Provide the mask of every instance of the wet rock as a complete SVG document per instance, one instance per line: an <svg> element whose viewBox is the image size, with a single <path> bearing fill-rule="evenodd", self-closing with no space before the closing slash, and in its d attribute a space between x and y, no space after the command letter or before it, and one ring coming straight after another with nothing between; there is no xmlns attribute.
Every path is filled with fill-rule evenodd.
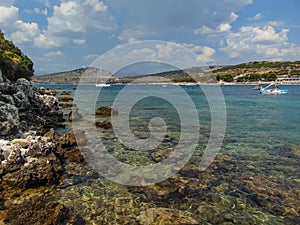
<svg viewBox="0 0 300 225"><path fill-rule="evenodd" d="M62 95L70 96L68 95L72 94L68 91L62 91L61 94Z"/></svg>
<svg viewBox="0 0 300 225"><path fill-rule="evenodd" d="M65 135L60 136L59 141L59 147L62 148L70 149L71 148L74 146L80 145L84 145L85 144L87 140L84 132L78 132L74 133L74 131L70 131L64 134Z"/></svg>
<svg viewBox="0 0 300 225"><path fill-rule="evenodd" d="M72 108L74 105L71 103L62 103L60 102L58 106L64 109L67 108Z"/></svg>
<svg viewBox="0 0 300 225"><path fill-rule="evenodd" d="M111 129L112 127L112 125L110 121L98 121L95 123L97 128L107 129Z"/></svg>
<svg viewBox="0 0 300 225"><path fill-rule="evenodd" d="M96 111L96 115L101 116L111 116L119 114L117 113L119 112L115 109L114 109L110 106L100 106Z"/></svg>
<svg viewBox="0 0 300 225"><path fill-rule="evenodd" d="M73 101L73 98L69 96L60 96L59 98L58 96L58 101L61 102L66 102Z"/></svg>
<svg viewBox="0 0 300 225"><path fill-rule="evenodd" d="M11 171L7 173L2 177L3 187L9 187L30 188L37 187L39 186L56 184L63 171L61 163L56 157L54 153L50 153L45 157L40 157L21 167L15 172Z"/></svg>
<svg viewBox="0 0 300 225"><path fill-rule="evenodd" d="M5 216L4 220L5 224L13 225L14 224L27 224L46 225L63 224L84 225L85 221L78 215L77 215L71 210L62 204L57 202L52 201L48 202L42 197L35 196L20 204L10 205Z"/></svg>

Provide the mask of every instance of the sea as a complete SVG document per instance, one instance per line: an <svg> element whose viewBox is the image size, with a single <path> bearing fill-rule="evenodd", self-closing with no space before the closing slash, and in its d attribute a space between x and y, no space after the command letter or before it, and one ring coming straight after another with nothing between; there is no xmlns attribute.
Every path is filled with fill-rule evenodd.
<svg viewBox="0 0 300 225"><path fill-rule="evenodd" d="M94 133L87 138L93 139L86 148L94 148L89 151L83 149L83 155L94 169L100 174L99 178L89 180L60 189L56 195L57 200L70 207L89 224L300 224L300 85L281 86L282 89L288 89L288 94L266 95L261 94L250 85L156 85L148 85L113 85L101 88L90 85L34 85L55 89L60 93L68 90L74 98L74 102L83 116L83 123L68 127ZM95 110L101 106L111 106L119 112L111 117L95 116ZM112 129L99 129L92 126L95 121L108 121L112 123ZM103 157L101 151L105 151L112 158ZM103 164L109 161L106 166L97 165L96 160ZM199 166L202 162L205 167ZM119 162L123 165L117 166Z"/></svg>

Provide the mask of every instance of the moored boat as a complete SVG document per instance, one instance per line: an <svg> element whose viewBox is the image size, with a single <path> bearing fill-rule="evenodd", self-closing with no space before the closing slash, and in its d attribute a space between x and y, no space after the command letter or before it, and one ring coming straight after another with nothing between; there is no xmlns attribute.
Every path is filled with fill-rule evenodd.
<svg viewBox="0 0 300 225"><path fill-rule="evenodd" d="M105 83L99 83L94 85L97 87L109 87L112 85Z"/></svg>
<svg viewBox="0 0 300 225"><path fill-rule="evenodd" d="M281 89L279 88L277 83L273 82L272 83L265 87L260 89L260 93L263 94L284 94L288 93L288 90L286 89ZM274 85L274 87L273 88L269 88L272 86Z"/></svg>

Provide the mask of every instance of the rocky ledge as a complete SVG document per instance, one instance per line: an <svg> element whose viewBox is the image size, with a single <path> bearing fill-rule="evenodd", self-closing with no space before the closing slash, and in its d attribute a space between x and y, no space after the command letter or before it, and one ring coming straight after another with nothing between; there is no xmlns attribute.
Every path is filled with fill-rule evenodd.
<svg viewBox="0 0 300 225"><path fill-rule="evenodd" d="M66 132L60 135L56 134L57 129L64 126L64 121L63 113L59 107L59 101L54 90L43 88L38 89L32 86L30 82L24 78L20 78L15 82L8 81L6 82L0 81L0 197L0 223L11 224L84 224L84 221L69 208L51 198L51 190L63 189L69 186L83 182L89 179L97 178L98 174L86 163L78 148L73 131ZM82 132L82 137L81 142L85 142L85 137ZM39 194L41 189L47 191L41 195ZM25 195L30 192L30 197ZM72 101L69 97L67 100ZM81 136L76 134L76 137Z"/></svg>
<svg viewBox="0 0 300 225"><path fill-rule="evenodd" d="M3 139L10 140L16 137L22 138L26 132L31 131L39 132L41 134L45 133L51 128L57 129L64 120L63 118L63 114L58 107L58 101L56 97L51 95L48 93L40 94L37 89L32 86L29 81L23 78L19 78L15 83L0 83L0 138Z"/></svg>

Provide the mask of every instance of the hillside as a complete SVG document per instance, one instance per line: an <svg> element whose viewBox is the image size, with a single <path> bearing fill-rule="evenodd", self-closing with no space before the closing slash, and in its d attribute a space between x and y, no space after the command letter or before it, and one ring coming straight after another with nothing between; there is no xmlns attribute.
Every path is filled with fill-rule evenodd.
<svg viewBox="0 0 300 225"><path fill-rule="evenodd" d="M32 83L39 84L77 84L81 78L81 83L86 84L93 84L97 82L101 82L101 79L105 80L109 79L112 75L108 72L101 69L90 67L86 67L88 68L82 68L64 72L50 74L44 75L36 76L32 79Z"/></svg>
<svg viewBox="0 0 300 225"><path fill-rule="evenodd" d="M220 66L211 66L207 68L203 67L196 67L183 70L174 70L160 73L137 76L128 76L120 78L111 75L109 72L94 68L85 68L64 72L33 77L32 83L61 84L77 84L80 78L86 77L84 83L91 84L96 82L95 79L99 78L99 74L110 83L129 83L133 82L138 83L152 83L185 82L202 82L215 83L218 81L232 82L234 81L238 82L259 81L259 80L268 81L275 80L281 77L300 77L300 61L290 62L269 62L264 61L260 62L250 62L236 65Z"/></svg>
<svg viewBox="0 0 300 225"><path fill-rule="evenodd" d="M280 77L300 77L300 61L290 62L272 62L262 61L260 62L250 62L236 65L224 66L221 68L214 70L213 72L217 79L218 80L222 80L230 82L236 80L237 82L250 81L266 80L267 81L271 80L275 80Z"/></svg>
<svg viewBox="0 0 300 225"><path fill-rule="evenodd" d="M34 74L33 66L33 62L17 47L10 41L5 39L3 33L0 29L0 70L1 68L0 75L0 82L14 82L20 78L24 78L28 80L32 79L31 78Z"/></svg>

